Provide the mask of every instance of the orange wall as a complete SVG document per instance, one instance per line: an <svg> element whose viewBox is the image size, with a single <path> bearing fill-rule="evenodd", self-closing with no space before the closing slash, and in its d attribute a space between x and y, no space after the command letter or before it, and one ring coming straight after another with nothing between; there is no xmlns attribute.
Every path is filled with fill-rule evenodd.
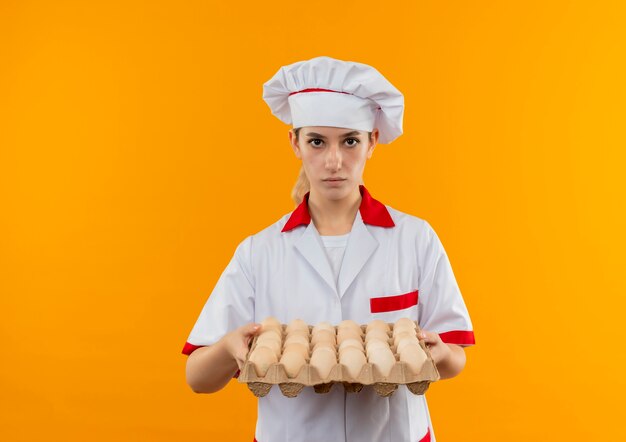
<svg viewBox="0 0 626 442"><path fill-rule="evenodd" d="M365 181L374 198L430 221L445 244L474 323L478 345L468 350L468 366L459 377L433 384L427 394L439 441L626 440L620 405L624 393L624 257L624 194L626 6L621 1L478 1L468 2L400 1L289 2L147 1L4 1L0 2L0 340L0 439L13 441L64 440L174 441L187 439L251 441L256 417L255 399L245 386L234 382L216 395L194 395L185 383L183 345L210 291L240 241L294 208L288 196L299 166L287 143L287 127L271 115L261 96L262 86L280 66L321 54L375 65L406 96L405 134L389 146L380 145L367 167Z"/></svg>

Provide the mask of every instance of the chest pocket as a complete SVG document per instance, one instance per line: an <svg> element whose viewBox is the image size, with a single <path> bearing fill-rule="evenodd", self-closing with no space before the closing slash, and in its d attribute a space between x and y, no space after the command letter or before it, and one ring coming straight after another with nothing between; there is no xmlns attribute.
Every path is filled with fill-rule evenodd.
<svg viewBox="0 0 626 442"><path fill-rule="evenodd" d="M418 289L410 292L396 295L370 298L370 312L373 319L380 319L391 322L403 317L407 317L416 320L417 319Z"/></svg>
<svg viewBox="0 0 626 442"><path fill-rule="evenodd" d="M417 305L418 301L418 290L417 290L403 294L381 297L370 298L370 309L371 313L378 313L389 312L407 309Z"/></svg>

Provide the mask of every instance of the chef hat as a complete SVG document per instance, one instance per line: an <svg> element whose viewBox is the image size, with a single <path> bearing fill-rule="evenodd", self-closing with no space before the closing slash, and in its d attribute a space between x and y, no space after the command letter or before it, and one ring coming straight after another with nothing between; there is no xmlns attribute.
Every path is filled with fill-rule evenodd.
<svg viewBox="0 0 626 442"><path fill-rule="evenodd" d="M368 65L356 62L339 60L323 56L281 67L275 75L263 85L263 97L274 115L286 124L291 124L295 127L312 126L325 126L342 127L370 132L375 128L379 128L379 142L384 144L391 142L402 134L402 125L404 109L404 96L387 79L374 68Z"/></svg>

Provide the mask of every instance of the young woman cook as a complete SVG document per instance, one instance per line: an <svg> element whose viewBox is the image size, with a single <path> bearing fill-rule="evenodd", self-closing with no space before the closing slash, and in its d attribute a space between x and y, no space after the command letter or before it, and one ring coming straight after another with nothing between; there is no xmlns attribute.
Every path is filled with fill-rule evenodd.
<svg viewBox="0 0 626 442"><path fill-rule="evenodd" d="M244 239L219 279L190 334L182 353L189 355L186 372L188 385L198 394L221 390L237 374L246 356L250 339L260 331L260 322L270 315L285 324L298 317L313 325L325 320L336 325L347 318L364 325L377 318L390 323L404 316L418 321L442 379L454 377L465 367L464 347L475 343L472 324L445 250L432 227L424 220L389 207L373 198L362 182L363 169L378 142L389 143L402 134L404 96L375 69L367 65L324 57L318 57L284 66L265 84L263 97L276 117L293 126L288 137L302 168L292 196L299 206L270 226ZM327 394L319 394L305 387L296 398L286 398L278 388L272 388L267 396L259 398L255 440L259 442L337 441L400 442L435 441L425 396L413 394L402 384L393 395L384 398L367 386L358 393L347 393L337 385Z"/></svg>

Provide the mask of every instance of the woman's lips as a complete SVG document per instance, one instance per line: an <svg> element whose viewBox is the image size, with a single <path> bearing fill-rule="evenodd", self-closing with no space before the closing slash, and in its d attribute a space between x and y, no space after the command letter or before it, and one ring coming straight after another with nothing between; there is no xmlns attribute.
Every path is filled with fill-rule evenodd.
<svg viewBox="0 0 626 442"><path fill-rule="evenodd" d="M343 183L347 179L328 179L322 180L330 185L332 185L336 186Z"/></svg>

